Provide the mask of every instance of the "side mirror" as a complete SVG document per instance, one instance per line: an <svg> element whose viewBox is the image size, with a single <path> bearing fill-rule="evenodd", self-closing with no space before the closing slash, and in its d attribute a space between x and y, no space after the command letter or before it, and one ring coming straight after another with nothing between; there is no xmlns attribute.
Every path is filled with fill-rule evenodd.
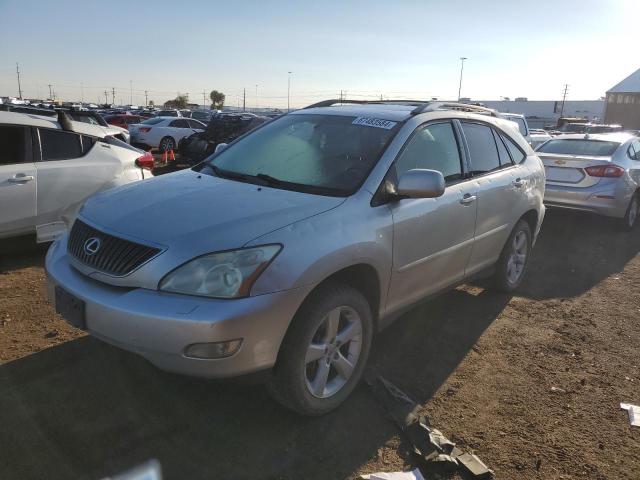
<svg viewBox="0 0 640 480"><path fill-rule="evenodd" d="M427 169L413 169L405 172L400 178L396 189L397 195L412 198L433 198L443 196L445 189L445 180L441 172Z"/></svg>
<svg viewBox="0 0 640 480"><path fill-rule="evenodd" d="M214 151L214 154L216 154L220 152L226 148L228 144L226 143L219 143L216 147Z"/></svg>

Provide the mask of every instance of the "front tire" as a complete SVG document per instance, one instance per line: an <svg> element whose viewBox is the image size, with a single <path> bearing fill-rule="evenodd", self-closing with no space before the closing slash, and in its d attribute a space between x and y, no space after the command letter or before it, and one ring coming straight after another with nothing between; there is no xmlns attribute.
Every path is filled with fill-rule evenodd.
<svg viewBox="0 0 640 480"><path fill-rule="evenodd" d="M506 243L496 264L494 276L494 284L496 289L506 293L510 293L516 290L521 284L525 275L531 251L532 237L530 228L527 222L523 220L519 220Z"/></svg>
<svg viewBox="0 0 640 480"><path fill-rule="evenodd" d="M303 415L315 416L324 414L338 407L351 393L361 378L370 351L373 332L371 308L362 293L348 285L332 284L320 288L307 299L294 318L282 344L277 362L268 389L274 399L287 408Z"/></svg>
<svg viewBox="0 0 640 480"><path fill-rule="evenodd" d="M639 194L635 193L630 202L625 215L623 219L623 227L625 231L633 231L636 226L638 222L638 217L640 213L640 203Z"/></svg>

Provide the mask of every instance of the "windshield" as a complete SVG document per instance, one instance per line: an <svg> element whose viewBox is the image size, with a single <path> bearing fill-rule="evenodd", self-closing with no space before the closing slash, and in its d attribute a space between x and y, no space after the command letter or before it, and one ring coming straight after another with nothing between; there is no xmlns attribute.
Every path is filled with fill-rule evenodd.
<svg viewBox="0 0 640 480"><path fill-rule="evenodd" d="M509 117L509 121L510 120L516 123L517 123L519 131L521 135L526 136L527 134L527 130L525 122L523 118L519 117Z"/></svg>
<svg viewBox="0 0 640 480"><path fill-rule="evenodd" d="M161 118L150 118L140 123L143 124L150 125L154 125L162 122L164 120Z"/></svg>
<svg viewBox="0 0 640 480"><path fill-rule="evenodd" d="M209 168L201 171L246 181L260 180L271 176L271 186L323 194L346 196L353 193L362 183L374 166L386 145L393 137L400 126L398 122L357 117L305 114L292 114L275 120L245 137L205 163Z"/></svg>
<svg viewBox="0 0 640 480"><path fill-rule="evenodd" d="M559 139L548 141L539 148L538 151L544 153L588 156L611 156L620 145L618 142L591 140L585 139Z"/></svg>

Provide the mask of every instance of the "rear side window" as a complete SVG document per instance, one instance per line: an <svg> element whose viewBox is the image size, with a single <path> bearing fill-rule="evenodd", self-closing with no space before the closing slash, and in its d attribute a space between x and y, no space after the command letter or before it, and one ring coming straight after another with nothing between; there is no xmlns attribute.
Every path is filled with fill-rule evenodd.
<svg viewBox="0 0 640 480"><path fill-rule="evenodd" d="M193 120L189 120L188 122L191 128L198 129L204 129L205 127L204 125L197 121Z"/></svg>
<svg viewBox="0 0 640 480"><path fill-rule="evenodd" d="M544 153L574 155L597 156L611 156L620 145L618 142L603 141L584 139L553 139L540 146L538 151Z"/></svg>
<svg viewBox="0 0 640 480"><path fill-rule="evenodd" d="M629 147L628 152L629 157L634 160L640 160L640 140L637 140L632 143Z"/></svg>
<svg viewBox="0 0 640 480"><path fill-rule="evenodd" d="M18 164L26 161L30 161L31 157L30 152L27 152L27 128L19 126L0 126L0 144L3 148L0 152L0 165Z"/></svg>
<svg viewBox="0 0 640 480"><path fill-rule="evenodd" d="M504 143L499 134L495 131L493 131L494 137L496 143L501 166L508 166L512 165L512 161L508 151Z"/></svg>
<svg viewBox="0 0 640 480"><path fill-rule="evenodd" d="M89 152L95 143L96 142L96 138L85 135L82 135L81 139L82 141L82 151L83 155Z"/></svg>
<svg viewBox="0 0 640 480"><path fill-rule="evenodd" d="M518 164L522 162L526 158L526 154L515 144L515 142L505 135L500 135L504 141L505 144L509 152L514 163Z"/></svg>
<svg viewBox="0 0 640 480"><path fill-rule="evenodd" d="M491 128L485 125L473 123L462 122L462 128L469 148L471 164L471 173L480 174L493 171L500 168L500 160Z"/></svg>
<svg viewBox="0 0 640 480"><path fill-rule="evenodd" d="M169 125L170 127L181 128L189 128L189 126L186 120L182 119L178 120L176 120L172 121Z"/></svg>
<svg viewBox="0 0 640 480"><path fill-rule="evenodd" d="M458 146L451 122L427 125L418 129L408 142L396 161L396 173L398 178L407 171L413 169L428 169L440 171L448 183L462 178L461 162Z"/></svg>
<svg viewBox="0 0 640 480"><path fill-rule="evenodd" d="M42 158L43 161L51 161L77 158L82 156L82 148L80 136L75 133L58 130L39 129L40 140L41 144Z"/></svg>

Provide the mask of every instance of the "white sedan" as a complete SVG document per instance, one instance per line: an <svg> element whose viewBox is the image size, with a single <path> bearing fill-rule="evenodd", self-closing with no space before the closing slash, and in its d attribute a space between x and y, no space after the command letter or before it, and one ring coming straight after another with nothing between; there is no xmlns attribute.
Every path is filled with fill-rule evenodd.
<svg viewBox="0 0 640 480"><path fill-rule="evenodd" d="M129 130L131 137L131 144L144 149L157 148L162 152L166 151L175 150L180 140L195 133L204 131L207 126L203 123L194 119L178 117L154 117L137 124L133 124L129 125Z"/></svg>
<svg viewBox="0 0 640 480"><path fill-rule="evenodd" d="M66 229L87 197L98 191L151 177L151 173L141 171L144 164L148 167L152 164L151 156L113 137L113 129L71 120L65 114L60 118L12 112L0 112L0 210L0 238L36 233L38 241L43 242L52 240Z"/></svg>

